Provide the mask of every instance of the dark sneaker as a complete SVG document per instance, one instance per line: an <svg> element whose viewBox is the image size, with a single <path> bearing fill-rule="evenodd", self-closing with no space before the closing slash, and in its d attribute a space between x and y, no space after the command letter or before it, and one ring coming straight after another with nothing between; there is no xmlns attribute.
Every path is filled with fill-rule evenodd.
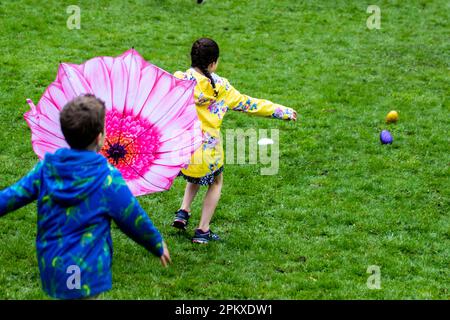
<svg viewBox="0 0 450 320"><path fill-rule="evenodd" d="M180 209L175 213L176 215L174 220L172 224L172 226L178 229L186 230L190 216L190 214L186 211L182 209Z"/></svg>
<svg viewBox="0 0 450 320"><path fill-rule="evenodd" d="M192 238L192 242L195 243L204 244L208 244L209 241L219 241L221 240L219 236L210 230L206 232L201 231L203 230L197 229L195 231L194 237Z"/></svg>

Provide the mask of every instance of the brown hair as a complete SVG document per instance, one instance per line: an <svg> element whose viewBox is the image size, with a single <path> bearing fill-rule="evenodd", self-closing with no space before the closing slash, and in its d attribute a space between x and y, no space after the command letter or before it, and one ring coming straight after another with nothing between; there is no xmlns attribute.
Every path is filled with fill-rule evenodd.
<svg viewBox="0 0 450 320"><path fill-rule="evenodd" d="M219 55L219 47L217 43L213 40L208 38L201 38L194 42L191 51L191 66L199 68L202 72L210 81L216 97L218 94L215 82L212 76L208 71L208 67L210 63L217 62Z"/></svg>
<svg viewBox="0 0 450 320"><path fill-rule="evenodd" d="M70 147L74 149L85 149L93 143L98 134L104 132L105 114L105 103L91 94L86 94L78 97L67 103L62 110L60 114L60 123L63 134Z"/></svg>

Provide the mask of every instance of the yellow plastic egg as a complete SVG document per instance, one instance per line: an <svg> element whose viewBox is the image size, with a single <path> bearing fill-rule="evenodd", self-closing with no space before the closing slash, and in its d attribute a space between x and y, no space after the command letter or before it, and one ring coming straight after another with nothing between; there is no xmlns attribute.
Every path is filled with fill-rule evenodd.
<svg viewBox="0 0 450 320"><path fill-rule="evenodd" d="M398 116L399 118L398 112L393 110L394 111L390 111L387 115L386 118L386 122L389 123L394 123L398 121Z"/></svg>

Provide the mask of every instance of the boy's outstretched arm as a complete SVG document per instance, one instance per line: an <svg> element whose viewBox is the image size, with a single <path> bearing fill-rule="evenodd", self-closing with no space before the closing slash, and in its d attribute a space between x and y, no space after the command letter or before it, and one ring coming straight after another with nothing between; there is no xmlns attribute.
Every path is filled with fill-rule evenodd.
<svg viewBox="0 0 450 320"><path fill-rule="evenodd" d="M121 175L115 168L106 179L103 185L103 187L109 196L109 211L112 218L123 232L135 241L160 258L164 266L170 261L170 257L164 243L161 235L152 222L146 213L139 204L137 200L132 194Z"/></svg>
<svg viewBox="0 0 450 320"><path fill-rule="evenodd" d="M0 217L10 212L20 208L24 206L37 199L39 193L41 180L41 174L42 162L39 162L28 174L19 181L13 185L1 191L0 192Z"/></svg>
<svg viewBox="0 0 450 320"><path fill-rule="evenodd" d="M237 111L244 112L255 115L266 117L270 117L278 119L287 120L292 120L296 121L297 117L297 114L295 110L272 102L268 100L253 98L249 96L242 94L237 90L229 83L227 79L223 78L225 82L225 87L227 92L226 99L226 103L232 110Z"/></svg>

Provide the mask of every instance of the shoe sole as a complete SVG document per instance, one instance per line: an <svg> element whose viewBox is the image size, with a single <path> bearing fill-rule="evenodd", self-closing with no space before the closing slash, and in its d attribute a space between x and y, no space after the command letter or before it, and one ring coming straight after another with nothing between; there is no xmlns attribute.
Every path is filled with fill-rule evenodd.
<svg viewBox="0 0 450 320"><path fill-rule="evenodd" d="M200 239L192 239L192 243L203 244L208 244L209 242L208 240Z"/></svg>
<svg viewBox="0 0 450 320"><path fill-rule="evenodd" d="M186 231L187 229L187 223L186 225L183 221L177 220L175 220L174 222L173 220L172 227L182 230Z"/></svg>

